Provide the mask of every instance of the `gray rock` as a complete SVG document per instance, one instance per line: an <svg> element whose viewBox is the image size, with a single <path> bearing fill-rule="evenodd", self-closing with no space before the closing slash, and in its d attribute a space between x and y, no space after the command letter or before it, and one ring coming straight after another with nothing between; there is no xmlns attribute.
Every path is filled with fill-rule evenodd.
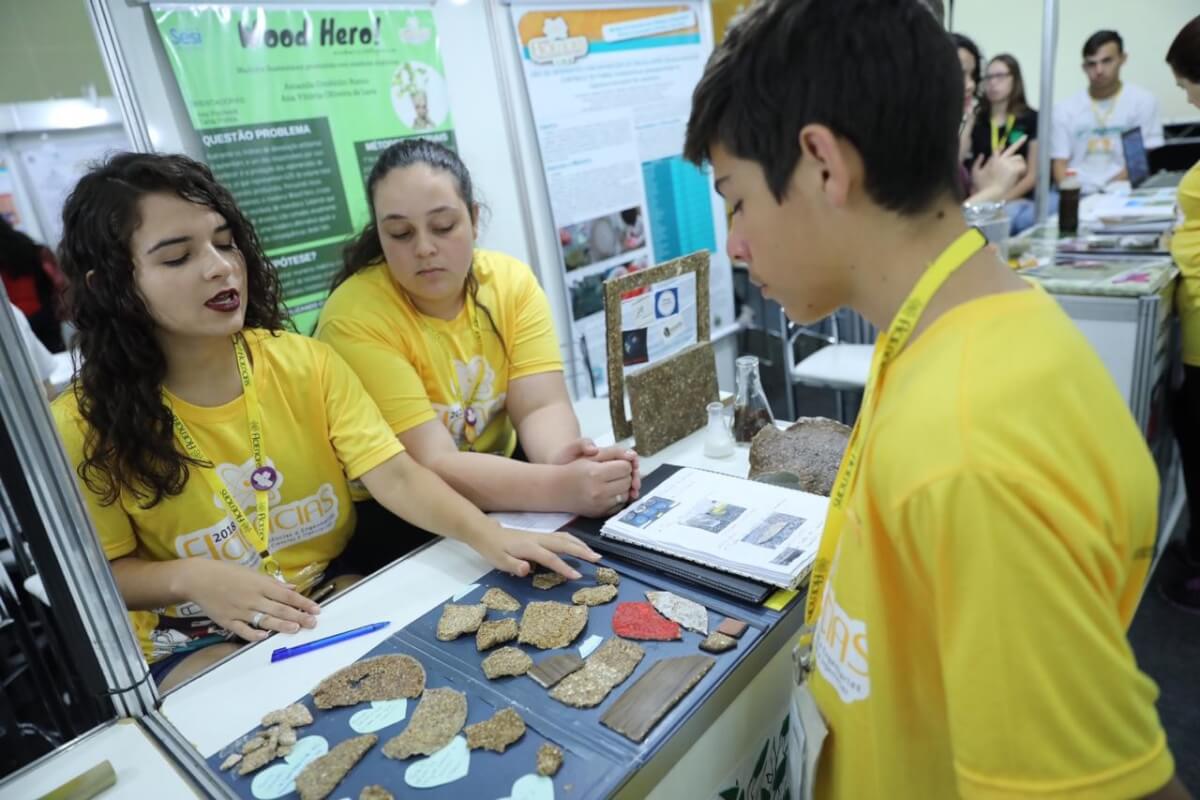
<svg viewBox="0 0 1200 800"><path fill-rule="evenodd" d="M824 418L802 418L785 430L779 430L773 426L764 427L753 439L750 450L750 479L775 485L780 485L823 496L830 495L842 457L852 429L836 421Z"/></svg>

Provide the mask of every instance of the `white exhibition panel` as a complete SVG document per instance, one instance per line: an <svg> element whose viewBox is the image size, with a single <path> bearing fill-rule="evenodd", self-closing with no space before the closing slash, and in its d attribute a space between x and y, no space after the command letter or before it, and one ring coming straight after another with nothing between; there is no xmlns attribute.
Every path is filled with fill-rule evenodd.
<svg viewBox="0 0 1200 800"><path fill-rule="evenodd" d="M1080 317L1072 314L1072 318L1092 346L1112 376L1126 403L1133 403L1133 383L1137 341L1137 320L1117 320Z"/></svg>
<svg viewBox="0 0 1200 800"><path fill-rule="evenodd" d="M550 301L570 386L574 386L570 342L570 311L565 301L559 249L509 13L488 0L457 0L437 2L373 3L368 0L326 0L322 2L262 0L238 5L325 8L384 8L433 6L450 99L450 109L458 149L489 212L481 231L480 246L504 252L532 264ZM165 152L184 152L200 159L203 153L155 26L148 3L124 0L102 0L119 50L133 78L130 90L146 124L146 133L154 149ZM731 360L731 348L723 347L719 361ZM733 332L733 327L714 332L714 339ZM575 0L564 0L560 6L581 5ZM718 373L731 375L731 364Z"/></svg>

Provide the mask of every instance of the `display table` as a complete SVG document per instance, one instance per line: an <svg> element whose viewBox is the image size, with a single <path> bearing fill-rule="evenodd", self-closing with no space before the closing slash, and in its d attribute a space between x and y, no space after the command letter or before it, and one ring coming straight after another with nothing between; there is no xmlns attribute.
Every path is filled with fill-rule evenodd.
<svg viewBox="0 0 1200 800"><path fill-rule="evenodd" d="M124 719L102 725L27 766L0 782L0 798L38 798L108 759L116 774L116 784L101 795L105 798L186 798L203 796L182 773L167 754L136 721Z"/></svg>
<svg viewBox="0 0 1200 800"><path fill-rule="evenodd" d="M1181 517L1185 502L1180 481L1181 473L1166 413L1174 351L1173 324L1174 293L1179 272L1168 256L1100 253L1062 257L1056 219L1027 231L1011 243L1013 254L1037 258L1038 265L1019 272L1050 292L1079 327L1109 371L1148 442L1159 469L1162 491L1160 498L1160 552ZM1089 231L1085 220L1081 232Z"/></svg>
<svg viewBox="0 0 1200 800"><path fill-rule="evenodd" d="M319 629L248 646L165 696L161 711L206 759L255 726L263 714L303 698L323 677L358 659L490 572L487 563L462 543L441 540L397 562L323 605ZM679 725L673 728L670 737L637 769L624 776L617 797L709 797L769 732L763 723L774 722L789 693L790 649L802 620L802 605L795 601L747 645L736 667L721 676L719 684L708 688L705 700ZM749 449L741 446L728 460L706 459L702 453L703 430L643 461L643 472L667 462L745 476ZM269 662L271 650L285 644L289 646L382 619L391 620L391 628L274 665ZM585 435L612 441L605 400L582 402L578 409ZM577 712L562 707L564 718ZM402 780L393 790L405 789Z"/></svg>

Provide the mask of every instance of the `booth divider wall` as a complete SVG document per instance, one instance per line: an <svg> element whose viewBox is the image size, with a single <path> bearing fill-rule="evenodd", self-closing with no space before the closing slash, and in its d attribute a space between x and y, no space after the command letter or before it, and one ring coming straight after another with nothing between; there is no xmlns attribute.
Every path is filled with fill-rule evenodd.
<svg viewBox="0 0 1200 800"><path fill-rule="evenodd" d="M268 0L247 5L270 8L377 9L432 7L440 45L457 149L472 173L478 194L489 210L481 229L480 246L504 252L532 265L549 299L570 388L576 386L576 359L572 358L570 312L566 304L558 245L508 10L494 0L388 3L330 1L317 4ZM149 3L120 0L89 0L94 26L135 148L203 156L203 148L195 133L151 13ZM732 389L732 360L736 354L730 325L718 350L718 372L723 388ZM564 0L562 6L583 5L576 0ZM613 6L631 5L616 1Z"/></svg>

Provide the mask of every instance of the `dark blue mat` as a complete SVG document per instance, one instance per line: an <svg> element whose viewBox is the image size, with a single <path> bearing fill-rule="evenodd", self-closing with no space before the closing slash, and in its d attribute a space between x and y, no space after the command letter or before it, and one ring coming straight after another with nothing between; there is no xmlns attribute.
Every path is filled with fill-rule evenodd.
<svg viewBox="0 0 1200 800"><path fill-rule="evenodd" d="M364 786L379 783L398 797L463 798L508 798L516 781L536 772L536 750L545 741L553 742L564 750L563 767L553 779L554 798L606 798L644 765L756 647L781 616L768 609L747 607L622 565L618 599L589 609L589 623L572 646L576 650L593 636L612 637L611 619L619 602L645 600L645 591L666 589L693 599L708 607L710 631L727 615L750 623L736 649L716 656L714 668L637 744L600 724L600 718L633 683L660 659L699 653L700 634L684 631L682 641L637 643L647 652L636 671L595 709L575 709L559 703L527 675L488 681L479 665L487 653L477 653L473 634L448 643L436 640L435 629L442 612L440 605L381 643L365 657L401 653L414 656L425 666L428 688L451 687L468 696L468 725L488 718L501 709L512 706L524 719L528 729L524 737L502 754L485 751L471 751L466 774L438 787L415 789L405 782L406 769L422 760L421 756L399 762L382 756L382 744L404 730L419 701L407 700L407 715L374 732L381 739L350 772L330 798L356 798ZM268 777L236 776L236 770L220 774L244 798L296 797L289 784L302 765L296 755L321 752L358 733L349 725L352 716L370 711L370 704L326 711L316 710L309 695L302 700L314 713L315 723L296 732L301 737L290 765L277 761L260 771ZM568 603L575 590L594 584L594 568L589 564L577 564L584 578L545 591L533 588L530 581L492 571L452 603L476 603L488 587L500 587L524 604L543 599ZM208 760L214 768L255 733L249 731ZM549 798L544 785L533 787L536 778L524 778L529 798ZM536 663L560 650L542 650L522 645ZM488 611L488 620L521 615ZM449 758L421 766L423 771Z"/></svg>

